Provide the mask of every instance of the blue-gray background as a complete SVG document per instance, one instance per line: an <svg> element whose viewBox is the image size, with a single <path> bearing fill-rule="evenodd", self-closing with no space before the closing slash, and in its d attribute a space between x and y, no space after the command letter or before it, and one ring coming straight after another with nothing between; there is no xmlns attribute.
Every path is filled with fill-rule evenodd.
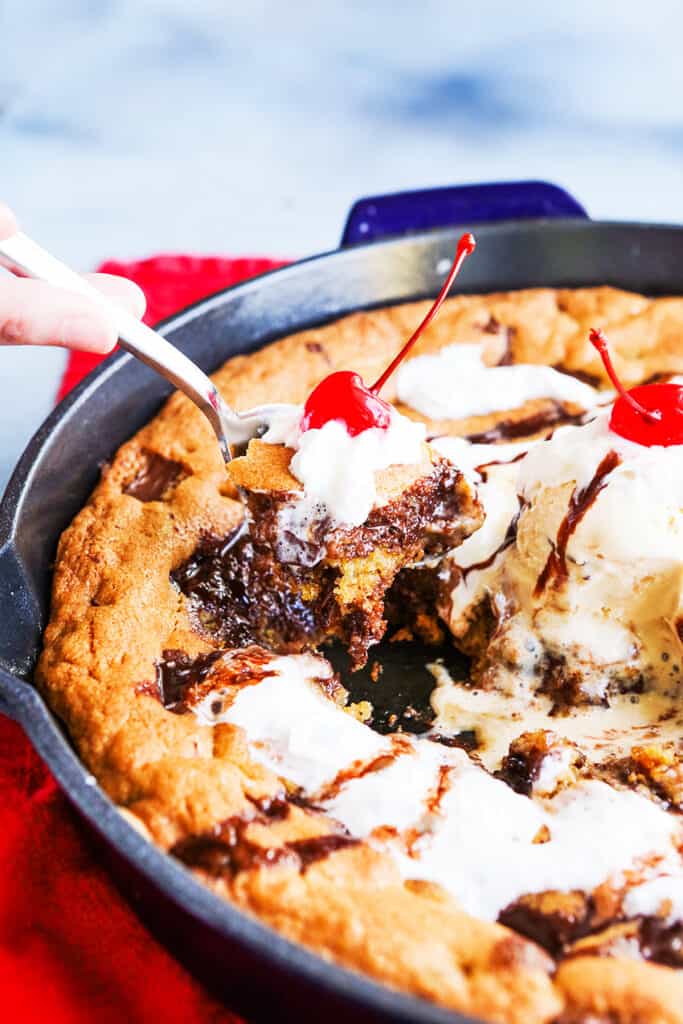
<svg viewBox="0 0 683 1024"><path fill-rule="evenodd" d="M16 208L27 230L83 270L107 256L129 258L163 250L296 256L335 246L350 201L362 194L454 182L541 177L564 184L598 217L683 221L683 62L680 56L683 19L681 0L558 3L499 0L424 0L420 3L288 0L0 0L0 196ZM21 447L51 402L62 353L0 350L0 490Z"/></svg>

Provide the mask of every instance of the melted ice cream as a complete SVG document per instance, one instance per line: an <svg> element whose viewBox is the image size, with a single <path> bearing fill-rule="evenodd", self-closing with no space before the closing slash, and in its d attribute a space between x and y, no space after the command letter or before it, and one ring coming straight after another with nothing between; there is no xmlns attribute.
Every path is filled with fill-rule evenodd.
<svg viewBox="0 0 683 1024"><path fill-rule="evenodd" d="M419 356L408 361L399 368L396 381L398 397L405 405L434 420L457 419L518 408L531 399L545 398L574 403L587 410L605 397L595 389L571 376L544 365L520 364L501 366L487 366L483 360L484 344L453 344L434 354Z"/></svg>
<svg viewBox="0 0 683 1024"><path fill-rule="evenodd" d="M673 843L680 838L680 822L643 796L616 790L599 781L582 781L550 799L524 797L471 761L463 751L442 746L426 738L405 738L398 748L389 738L377 735L330 700L315 681L324 670L322 660L305 656L277 658L270 667L277 673L255 685L242 688L224 710L212 717L211 707L220 693L208 696L197 711L203 721L225 721L245 728L252 756L306 794L355 835L391 852L404 877L433 881L449 891L465 909L484 918L495 919L503 908L527 892L590 890L646 858L659 858L659 874L680 872L680 859ZM384 752L376 770L363 774L362 766ZM326 798L324 789L335 779L342 779ZM656 897L641 890L640 903Z"/></svg>

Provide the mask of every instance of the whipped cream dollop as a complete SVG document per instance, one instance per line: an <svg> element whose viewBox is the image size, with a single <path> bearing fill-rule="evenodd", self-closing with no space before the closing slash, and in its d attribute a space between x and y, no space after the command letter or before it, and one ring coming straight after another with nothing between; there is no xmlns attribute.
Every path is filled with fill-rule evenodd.
<svg viewBox="0 0 683 1024"><path fill-rule="evenodd" d="M542 398L574 403L587 410L604 399L604 394L570 375L544 365L524 364L489 366L483 360L485 344L452 344L433 354L418 356L404 363L398 371L396 382L398 397L402 403L431 419L457 419L518 408L529 400Z"/></svg>
<svg viewBox="0 0 683 1024"><path fill-rule="evenodd" d="M262 439L265 443L282 444L294 449L289 471L303 484L303 494L292 503L285 525L288 531L302 536L312 521L328 518L332 525L356 527L364 523L378 500L375 474L391 466L419 464L424 458L425 426L392 410L388 429L371 428L352 436L341 421L333 420L318 429L301 430L302 406L293 406L279 415Z"/></svg>
<svg viewBox="0 0 683 1024"><path fill-rule="evenodd" d="M259 683L241 688L217 714L214 710L225 695L214 691L195 711L204 722L228 722L244 728L252 757L275 772L288 786L295 786L353 834L390 853L405 878L433 881L448 890L468 912L494 920L502 909L522 895L547 890L591 890L649 857L657 861L658 874L681 875L680 858L675 846L681 835L680 821L646 798L627 791L617 791L601 781L582 781L550 797L524 797L471 761L462 750L449 748L423 737L379 736L332 701L314 680L325 674L323 659L307 656L288 656L272 660L273 674Z"/></svg>
<svg viewBox="0 0 683 1024"><path fill-rule="evenodd" d="M566 666L566 674L575 676L586 699L602 700L611 684L657 686L673 695L679 692L683 666L681 631L683 619L683 446L645 447L621 437L609 429L609 412L602 411L586 426L559 428L550 439L534 444L527 455L513 466L491 467L481 493L486 510L495 510L485 545L476 552L480 563L504 543L503 523L510 513L519 515L512 541L480 574L456 572L447 617L455 636L464 636L478 602L488 595L500 623L490 650L491 678L515 692L525 691L532 676L546 670L551 660ZM562 558L563 574L540 585L550 560ZM462 549L454 554L455 564L467 568L461 556ZM614 463L599 477L608 458ZM587 501L578 516L583 494Z"/></svg>

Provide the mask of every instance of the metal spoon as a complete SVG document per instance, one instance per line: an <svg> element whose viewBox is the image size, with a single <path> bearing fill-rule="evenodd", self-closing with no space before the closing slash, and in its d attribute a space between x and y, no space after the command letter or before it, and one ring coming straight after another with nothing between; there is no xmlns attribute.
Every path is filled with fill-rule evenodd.
<svg viewBox="0 0 683 1024"><path fill-rule="evenodd" d="M0 262L9 268L59 287L88 296L100 305L117 328L121 346L167 379L186 394L206 416L215 432L225 463L232 459L232 446L242 445L265 432L274 418L284 408L282 404L273 404L256 407L239 414L226 403L209 377L193 362L158 333L106 298L77 273L58 260L20 231L0 242Z"/></svg>

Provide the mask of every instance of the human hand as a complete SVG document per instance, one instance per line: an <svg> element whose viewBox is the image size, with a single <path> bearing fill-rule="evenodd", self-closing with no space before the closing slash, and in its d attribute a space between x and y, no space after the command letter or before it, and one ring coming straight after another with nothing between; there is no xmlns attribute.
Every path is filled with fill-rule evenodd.
<svg viewBox="0 0 683 1024"><path fill-rule="evenodd" d="M117 329L96 302L84 296L32 279L5 275L0 272L0 345L41 345L58 346L98 353L107 353L116 345ZM111 300L118 303L137 317L141 317L145 309L145 298L141 288L124 278L103 274L85 274L84 278ZM0 201L0 240L14 234L18 228L12 211Z"/></svg>

